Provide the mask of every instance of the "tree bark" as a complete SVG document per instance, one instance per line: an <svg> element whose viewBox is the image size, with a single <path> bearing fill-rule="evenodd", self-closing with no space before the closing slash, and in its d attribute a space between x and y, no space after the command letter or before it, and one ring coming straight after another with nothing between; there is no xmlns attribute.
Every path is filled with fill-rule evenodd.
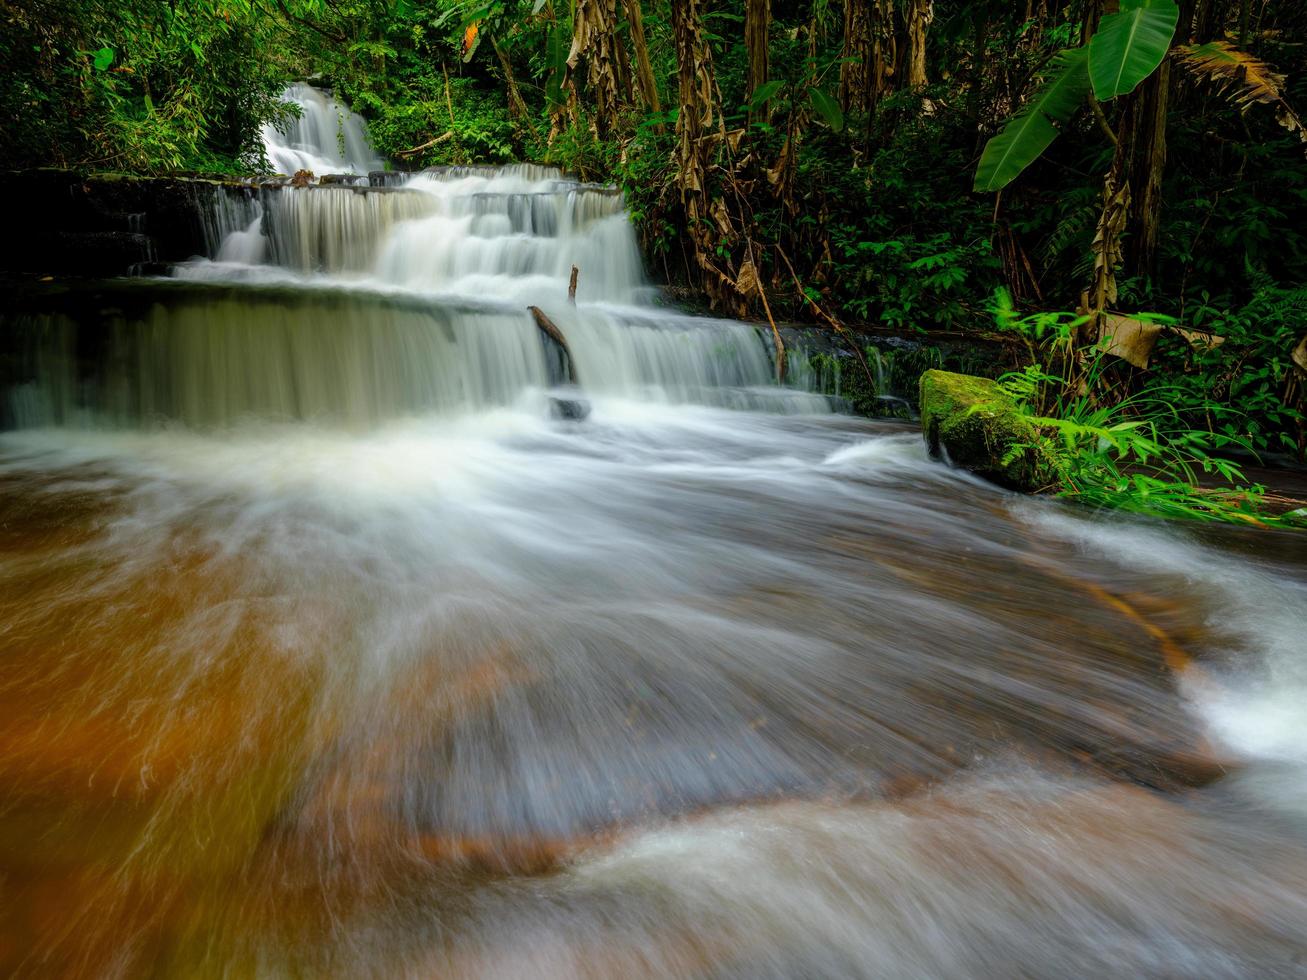
<svg viewBox="0 0 1307 980"><path fill-rule="evenodd" d="M934 17L933 0L909 0L906 13L908 46L908 51L905 83L908 89L915 90L927 86L927 43L929 27Z"/></svg>
<svg viewBox="0 0 1307 980"><path fill-rule="evenodd" d="M700 18L700 0L678 0L671 5L677 59L680 108L677 119L676 177L686 221L686 233L690 240L703 285L714 305L735 298L735 282L722 271L713 260L716 224L709 192L708 176L713 150L723 137L723 124L719 110L720 100L713 74L711 54L702 34Z"/></svg>
<svg viewBox="0 0 1307 980"><path fill-rule="evenodd" d="M747 70L746 97L752 99L754 93L769 80L769 52L770 0L746 0L745 37L748 63ZM769 117L766 103L751 107L750 122Z"/></svg>
<svg viewBox="0 0 1307 980"><path fill-rule="evenodd" d="M871 29L871 12L872 0L845 0L844 13L844 25L843 62L840 67L840 100L843 111L868 111L872 100L872 70L873 53Z"/></svg>
<svg viewBox="0 0 1307 980"><path fill-rule="evenodd" d="M1170 86L1170 61L1164 60L1158 70L1131 95L1124 119L1118 127L1119 147L1124 163L1124 172L1131 194L1125 253L1125 267L1130 274L1137 276L1154 276L1157 270L1157 246L1162 203L1162 179L1167 157L1166 120Z"/></svg>
<svg viewBox="0 0 1307 980"><path fill-rule="evenodd" d="M641 0L623 0L635 55L639 87L644 106L653 114L661 113L660 99L649 56L642 15Z"/></svg>
<svg viewBox="0 0 1307 980"><path fill-rule="evenodd" d="M898 58L898 41L895 29L895 13L894 0L872 0L871 13L872 58L871 63L871 75L872 93L869 106L874 109L881 99L893 90L895 70Z"/></svg>

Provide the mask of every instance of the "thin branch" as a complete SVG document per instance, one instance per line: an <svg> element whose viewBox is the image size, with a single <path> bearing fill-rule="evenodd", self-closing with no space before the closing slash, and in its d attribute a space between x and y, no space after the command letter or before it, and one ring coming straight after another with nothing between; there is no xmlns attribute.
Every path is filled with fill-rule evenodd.
<svg viewBox="0 0 1307 980"><path fill-rule="evenodd" d="M394 156L404 157L416 154L446 141L452 138L454 134L451 129L443 134L422 144L406 150L395 151Z"/></svg>
<svg viewBox="0 0 1307 980"><path fill-rule="evenodd" d="M315 31L328 39L341 44L347 44L349 39L344 33L331 31L312 21L292 13L286 6L284 0L273 0L277 8L285 18Z"/></svg>
<svg viewBox="0 0 1307 980"><path fill-rule="evenodd" d="M1099 102L1091 90L1088 95L1091 108L1098 124L1113 146L1119 146L1119 140L1117 135L1110 125Z"/></svg>
<svg viewBox="0 0 1307 980"><path fill-rule="evenodd" d="M777 243L774 247L785 263L790 272L796 290L800 298L809 305L813 313L825 321L834 329L845 336L850 342L850 347L862 366L865 375L873 391L877 390L875 378L856 339L846 326L825 311L805 292L792 264L783 249Z"/></svg>

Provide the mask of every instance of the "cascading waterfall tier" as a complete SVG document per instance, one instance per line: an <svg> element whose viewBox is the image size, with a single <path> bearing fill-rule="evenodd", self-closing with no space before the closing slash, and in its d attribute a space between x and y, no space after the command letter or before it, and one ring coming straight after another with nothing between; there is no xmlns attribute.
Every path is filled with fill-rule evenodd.
<svg viewBox="0 0 1307 980"><path fill-rule="evenodd" d="M228 428L247 421L305 421L362 429L405 415L474 412L511 404L528 389L544 389L563 380L557 356L526 313L488 304L423 303L411 297L265 286L243 287L197 283L146 292L126 284L89 311L21 316L0 349L17 371L2 414L7 427L87 426L123 428L179 423L198 429Z"/></svg>
<svg viewBox="0 0 1307 980"><path fill-rule="evenodd" d="M372 149L364 120L328 94L305 83L295 83L281 94L281 100L298 106L299 115L277 124L264 124L262 135L265 153L274 172L292 175L300 171L308 171L317 176L342 173L366 174L370 171L383 169L384 162Z"/></svg>
<svg viewBox="0 0 1307 980"><path fill-rule="evenodd" d="M826 399L774 385L770 347L750 324L680 315L654 306L623 200L616 188L574 182L552 166L520 165L504 167L442 167L407 177L400 187L378 173L370 186L268 186L223 189L203 211L210 257L178 267L178 278L232 286L294 286L281 290L277 316L250 315L264 329L239 325L239 293L224 294L220 310L206 311L188 302L116 330L137 351L144 336L170 336L169 344L187 344L228 345L221 355L231 388L206 402L226 406L219 412L195 413L165 399L160 404L104 392L187 387L178 381L100 384L78 389L95 416L122 423L137 415L217 425L248 415L379 423L390 413L474 412L557 383L556 351L532 331L531 306L540 307L566 335L577 378L587 391L648 399L801 412L827 408ZM389 319L396 297L436 312L454 338L447 346L413 342L421 332L370 328L369 317ZM326 385L315 399L305 400L303 376L325 371L325 363L359 358L376 367L366 378L388 393L366 392L366 382ZM330 330L315 328L322 291L353 294L353 309ZM54 347L42 363L65 363L70 326L39 331ZM165 372L185 361L178 355L144 361L118 357L139 371ZM69 409L31 408L10 413L15 418L74 417ZM500 358L513 365L533 365L508 384L494 363ZM579 270L578 298L570 303L567 290L572 267ZM254 387L241 381L243 373L265 379ZM477 309L477 324L463 323ZM284 374L275 384L268 371ZM60 394L49 405L66 404Z"/></svg>

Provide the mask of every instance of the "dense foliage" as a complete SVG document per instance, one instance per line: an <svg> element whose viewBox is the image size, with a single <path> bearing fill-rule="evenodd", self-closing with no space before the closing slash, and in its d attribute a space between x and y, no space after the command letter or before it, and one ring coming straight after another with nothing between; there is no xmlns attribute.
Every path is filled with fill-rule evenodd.
<svg viewBox="0 0 1307 980"><path fill-rule="evenodd" d="M999 288L1022 310L1077 309L1077 351L1106 344L1120 313L1148 310L1148 342L1095 376L1104 407L1140 406L1161 393L1186 424L1243 441L1251 450L1304 456L1307 169L1298 107L1307 107L1307 8L1297 0L1069 0L1065 3L943 0L755 0L734 4L697 0L126 0L0 0L1 47L11 81L0 94L8 165L56 164L142 170L258 168L258 127L280 111L274 94L286 79L319 75L368 117L376 147L400 166L534 159L624 185L654 272L726 312L812 321L832 328L868 322L910 332L991 330L987 308Z"/></svg>

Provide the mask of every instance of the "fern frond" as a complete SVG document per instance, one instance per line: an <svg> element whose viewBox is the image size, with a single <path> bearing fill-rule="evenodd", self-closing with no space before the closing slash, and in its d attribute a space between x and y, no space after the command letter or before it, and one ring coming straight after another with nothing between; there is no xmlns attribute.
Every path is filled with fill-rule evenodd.
<svg viewBox="0 0 1307 980"><path fill-rule="evenodd" d="M1073 248L1087 250L1100 205L1098 188L1088 186L1070 191L1062 196L1063 212L1052 230L1040 246L1039 252L1046 273L1063 254Z"/></svg>
<svg viewBox="0 0 1307 980"><path fill-rule="evenodd" d="M1284 98L1281 90L1286 77L1275 72L1264 62L1224 41L1213 41L1204 44L1180 46L1175 50L1180 63L1198 78L1210 82L1242 112L1246 113L1254 104L1264 104L1272 107L1280 125L1307 143L1307 128Z"/></svg>

